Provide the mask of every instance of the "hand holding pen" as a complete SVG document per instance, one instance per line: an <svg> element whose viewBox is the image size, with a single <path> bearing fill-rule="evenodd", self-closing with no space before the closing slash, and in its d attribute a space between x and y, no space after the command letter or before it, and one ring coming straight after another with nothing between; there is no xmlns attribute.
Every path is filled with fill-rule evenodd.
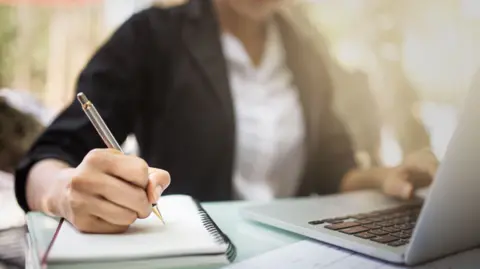
<svg viewBox="0 0 480 269"><path fill-rule="evenodd" d="M82 106L82 108L95 128L99 135L102 139L108 148L113 149L120 153L124 153L122 149L97 111L95 107L87 98L83 93L79 93L77 97ZM130 182L142 188L146 188L151 195L148 199L152 205L152 210L157 217L163 222L164 222L162 215L158 208L156 203L163 189L162 185L156 185L157 182L153 182L148 181L145 186L141 181L140 184L135 184L135 182ZM152 174L157 173L162 170L156 171L154 168L149 168L147 164L142 160L137 158L135 161L140 163L138 165L139 170L138 171L141 179L141 170L148 173L148 175L142 177L146 179ZM126 170L124 175L128 174ZM131 173L136 171L132 171Z"/></svg>
<svg viewBox="0 0 480 269"><path fill-rule="evenodd" d="M105 123L98 112L95 107L88 99L85 94L79 93L77 96L78 100L81 104L83 109L87 116L99 135L102 139L108 148L117 150L118 152L123 153L122 149ZM156 195L155 194L160 193L162 186L155 186L155 184L151 184L144 187L150 188L150 191L154 193L150 200L152 204L152 210L157 217L164 223L164 221L160 211L159 210L156 203L158 199L160 194ZM147 169L149 175L156 171L150 168L149 168L147 164L143 161L142 165ZM151 189L153 185L155 189Z"/></svg>
<svg viewBox="0 0 480 269"><path fill-rule="evenodd" d="M55 195L57 199L49 199L56 204L45 204L46 211L52 215L64 217L81 232L90 233L120 233L126 231L130 225L138 218L147 218L153 212L152 205L156 203L163 191L169 186L170 176L166 171L149 167L145 161L139 157L125 155L118 149L95 149L87 153L79 165L74 168L65 163L54 160L44 162L37 168L44 171L55 170L62 171L54 176L61 178L63 183L52 187L51 195ZM92 110L93 104L88 110ZM91 135L98 135L96 132Z"/></svg>
<svg viewBox="0 0 480 269"><path fill-rule="evenodd" d="M31 169L42 175L54 171L59 171L53 174L56 184L49 186L49 192L46 198L41 201L43 210L48 214L54 216L62 216L54 235L41 259L41 265L45 267L47 263L49 253L65 220L67 220L78 230L85 233L100 233L104 234L125 232L133 222L140 218L148 218L153 211L163 223L162 216L156 205L162 192L170 185L170 176L166 171L149 167L144 160L135 156L125 155L91 102L83 94L79 94L79 100L85 112L109 149L96 149L89 152L78 166L74 168L62 161L55 159L45 159Z"/></svg>

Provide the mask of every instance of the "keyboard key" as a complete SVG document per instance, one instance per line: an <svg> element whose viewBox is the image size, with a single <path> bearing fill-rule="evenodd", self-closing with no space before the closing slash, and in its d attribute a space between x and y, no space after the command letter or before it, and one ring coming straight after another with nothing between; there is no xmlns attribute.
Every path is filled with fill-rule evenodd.
<svg viewBox="0 0 480 269"><path fill-rule="evenodd" d="M372 213L368 213L367 216L369 218L373 218L381 215L381 213L375 212L370 212Z"/></svg>
<svg viewBox="0 0 480 269"><path fill-rule="evenodd" d="M417 221L417 218L415 217L408 217L408 219L407 223L412 223Z"/></svg>
<svg viewBox="0 0 480 269"><path fill-rule="evenodd" d="M387 243L393 242L399 240L398 238L388 235L384 235L386 236L382 236L376 237L372 239L371 240L375 242L386 244Z"/></svg>
<svg viewBox="0 0 480 269"><path fill-rule="evenodd" d="M355 234L355 236L361 238L366 239L370 239L374 237L376 237L376 236L370 233L366 232L362 232L362 233Z"/></svg>
<svg viewBox="0 0 480 269"><path fill-rule="evenodd" d="M409 243L409 240L399 240L392 242L388 244L389 246L396 247L405 245Z"/></svg>
<svg viewBox="0 0 480 269"><path fill-rule="evenodd" d="M332 219L327 219L323 221L330 224L334 224L343 223L343 222L342 220Z"/></svg>
<svg viewBox="0 0 480 269"><path fill-rule="evenodd" d="M353 227L340 230L339 231L343 233L350 234L354 234L368 231L370 229L360 226L357 226Z"/></svg>
<svg viewBox="0 0 480 269"><path fill-rule="evenodd" d="M402 211L406 211L414 209L417 209L421 206L418 204L409 204L405 205L401 206L401 208L404 210Z"/></svg>
<svg viewBox="0 0 480 269"><path fill-rule="evenodd" d="M352 227L359 226L360 224L356 222L344 222L342 223L329 225L325 226L325 228L333 230L338 230Z"/></svg>
<svg viewBox="0 0 480 269"><path fill-rule="evenodd" d="M409 223L410 220L407 218L398 218L400 219L396 219L392 220L395 225L401 225Z"/></svg>
<svg viewBox="0 0 480 269"><path fill-rule="evenodd" d="M324 221L322 220L316 220L308 222L308 224L313 225L319 225L324 223Z"/></svg>
<svg viewBox="0 0 480 269"><path fill-rule="evenodd" d="M413 210L411 213L411 215L416 216L418 216L420 214L421 210L419 209L415 209L417 210Z"/></svg>
<svg viewBox="0 0 480 269"><path fill-rule="evenodd" d="M355 222L362 224L368 224L373 223L373 220L366 218L368 219L364 219L358 220Z"/></svg>
<svg viewBox="0 0 480 269"><path fill-rule="evenodd" d="M394 227L385 227L381 229L389 233L394 233L400 231L401 231L401 230Z"/></svg>
<svg viewBox="0 0 480 269"><path fill-rule="evenodd" d="M398 207L353 215L313 221L308 223L315 225L325 223L329 224L325 228L347 234L355 235L357 237L365 239L369 239L376 242L386 244L395 247L401 246L407 244L418 217L420 210L420 205L413 205L411 204Z"/></svg>
<svg viewBox="0 0 480 269"><path fill-rule="evenodd" d="M390 216L393 218L400 218L404 216L404 213L398 212L395 213Z"/></svg>
<svg viewBox="0 0 480 269"><path fill-rule="evenodd" d="M407 230L415 228L413 227L415 226L409 223L404 223L406 224L397 225L394 227L402 230Z"/></svg>
<svg viewBox="0 0 480 269"><path fill-rule="evenodd" d="M389 215L384 215L383 218L384 221L391 221L391 220L396 218L397 217L392 214L387 214Z"/></svg>
<svg viewBox="0 0 480 269"><path fill-rule="evenodd" d="M382 228L382 227L375 224L364 224L366 225L361 225L364 227L370 229L378 229Z"/></svg>
<svg viewBox="0 0 480 269"><path fill-rule="evenodd" d="M409 239L411 236L411 234L407 234L400 232L396 232L398 233L392 233L391 235L398 238L405 239Z"/></svg>
<svg viewBox="0 0 480 269"><path fill-rule="evenodd" d="M381 229L377 229L375 230L370 230L369 232L373 234L381 236L389 234L388 232L384 231Z"/></svg>
<svg viewBox="0 0 480 269"><path fill-rule="evenodd" d="M419 213L419 211L409 211L408 213L408 217L413 218L418 217Z"/></svg>
<svg viewBox="0 0 480 269"><path fill-rule="evenodd" d="M387 227L394 226L395 224L394 222L390 221L384 221L376 223L378 225L382 227Z"/></svg>

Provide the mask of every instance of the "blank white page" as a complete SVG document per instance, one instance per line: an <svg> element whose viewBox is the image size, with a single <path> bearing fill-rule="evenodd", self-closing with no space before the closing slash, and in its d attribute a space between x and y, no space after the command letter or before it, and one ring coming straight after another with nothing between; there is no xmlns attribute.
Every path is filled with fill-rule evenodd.
<svg viewBox="0 0 480 269"><path fill-rule="evenodd" d="M164 225L153 213L146 219L138 219L129 229L126 233L111 235L85 234L78 232L68 221L64 223L49 256L49 262L53 263L60 262L64 263L86 261L105 261L139 259L206 254L215 254L225 253L227 245L217 243L212 235L205 229L197 206L189 196L174 195L162 197L159 201L158 205L166 224Z"/></svg>

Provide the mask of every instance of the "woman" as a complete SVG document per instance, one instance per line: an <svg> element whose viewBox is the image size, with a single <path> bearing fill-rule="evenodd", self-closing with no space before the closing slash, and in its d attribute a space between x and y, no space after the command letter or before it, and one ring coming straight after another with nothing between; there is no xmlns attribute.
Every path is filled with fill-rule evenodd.
<svg viewBox="0 0 480 269"><path fill-rule="evenodd" d="M308 195L312 193L324 194L364 188L383 188L388 194L409 197L417 183L424 184L430 180L423 170L407 166L395 169L378 169L367 171L356 171L351 144L343 126L332 111L329 79L321 60L280 15L275 15L281 0L192 0L174 7L148 9L137 14L124 23L91 60L79 78L77 91L85 93L96 106L117 139L122 143L128 134L134 133L138 140L142 159L123 155L111 150L97 150L105 147L76 101L66 108L40 138L19 168L17 174L17 195L20 205L26 210L37 210L64 217L81 231L105 233L122 232L137 218L147 217L151 210L149 204L157 200L170 183L170 174L174 180L167 192L189 194L202 201L241 199L267 200L277 197Z"/></svg>

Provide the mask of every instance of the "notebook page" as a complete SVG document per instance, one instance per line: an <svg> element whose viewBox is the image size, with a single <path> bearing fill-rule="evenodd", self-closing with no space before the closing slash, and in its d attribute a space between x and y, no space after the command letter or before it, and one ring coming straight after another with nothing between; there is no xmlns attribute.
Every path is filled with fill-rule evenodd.
<svg viewBox="0 0 480 269"><path fill-rule="evenodd" d="M152 258L218 253L224 253L228 246L216 243L213 237L204 227L197 206L189 196L174 195L162 197L158 204L167 225L162 225L161 221L152 213L147 219L135 221L126 233L113 235L82 234L72 227L70 223L65 222L50 253L49 262L100 261L105 261Z"/></svg>
<svg viewBox="0 0 480 269"><path fill-rule="evenodd" d="M307 269L347 269L351 268L374 269L404 269L409 267L398 266L387 263L361 255L358 255L353 252L324 244L315 241L305 240L288 246L271 251L267 253L236 264L225 267L222 269L271 269L269 268L282 269L298 268ZM433 262L416 267L410 267L416 269L449 269L453 268L472 269L480 268L480 249L474 249L438 260Z"/></svg>

